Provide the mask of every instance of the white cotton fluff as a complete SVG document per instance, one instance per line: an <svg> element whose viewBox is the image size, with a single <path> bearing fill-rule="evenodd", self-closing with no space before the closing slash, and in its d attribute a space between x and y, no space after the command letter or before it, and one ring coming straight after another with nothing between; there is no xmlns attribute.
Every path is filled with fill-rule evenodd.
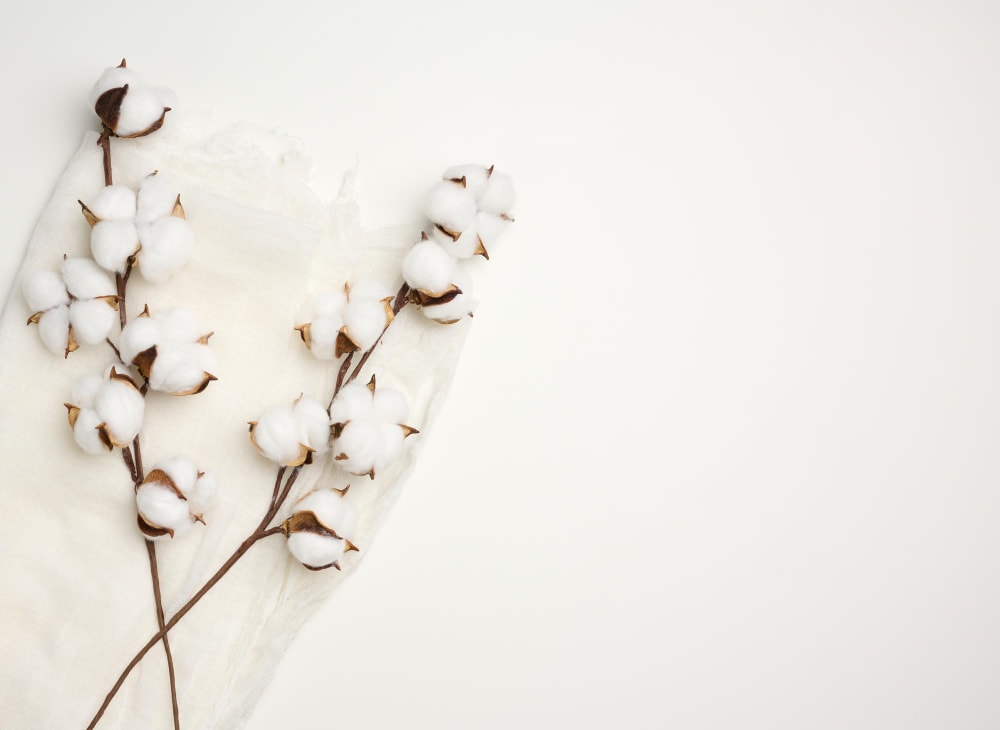
<svg viewBox="0 0 1000 730"><path fill-rule="evenodd" d="M103 300L93 299L80 299L71 304L69 310L69 324L72 326L74 337L78 343L88 345L96 345L108 338L118 319L118 313Z"/></svg>
<svg viewBox="0 0 1000 730"><path fill-rule="evenodd" d="M47 348L55 354L64 355L67 349L69 341L70 314L68 306L59 306L45 312L38 323L40 337Z"/></svg>
<svg viewBox="0 0 1000 730"><path fill-rule="evenodd" d="M479 240L487 251L492 251L495 243L500 239L510 225L510 221L490 213L481 212L477 214L476 221L473 227L476 231Z"/></svg>
<svg viewBox="0 0 1000 730"><path fill-rule="evenodd" d="M464 178L466 188L474 198L479 194L489 178L490 172L484 165L474 164L463 164L450 167L443 174L444 180L454 181Z"/></svg>
<svg viewBox="0 0 1000 730"><path fill-rule="evenodd" d="M331 565L340 559L348 548L347 541L353 540L357 526L357 512L353 505L342 495L332 490L321 490L307 495L295 507L294 513L311 512L320 524L334 535L325 535L304 531L293 531L288 537L287 544L290 552L303 565L313 568L323 568Z"/></svg>
<svg viewBox="0 0 1000 730"><path fill-rule="evenodd" d="M139 74L125 67L112 67L105 70L91 89L88 95L88 107L93 108L101 96L109 90L122 87L127 84L131 86L143 85L143 79Z"/></svg>
<svg viewBox="0 0 1000 730"><path fill-rule="evenodd" d="M137 355L155 345L161 338L161 327L159 322L151 317L138 317L131 320L122 331L119 340L119 350L122 360L127 363L132 363Z"/></svg>
<svg viewBox="0 0 1000 730"><path fill-rule="evenodd" d="M472 221L477 211L476 201L471 192L460 184L448 181L440 181L433 186L428 195L425 206L425 212L428 218L433 222L455 232L462 232Z"/></svg>
<svg viewBox="0 0 1000 730"><path fill-rule="evenodd" d="M109 436L114 442L123 444L131 442L140 430L144 413L144 399L135 386L110 376L113 368L120 372L125 372L125 366L120 364L108 369L104 376L88 375L76 382L72 394L72 405L79 409L73 429L76 442L86 452L94 455L107 453L108 448L99 435L99 427L106 427Z"/></svg>
<svg viewBox="0 0 1000 730"><path fill-rule="evenodd" d="M125 273L128 258L138 250L139 244L139 238L138 231L134 223L127 221L120 221L100 220L93 228L91 232L91 249L94 259L103 269L121 274Z"/></svg>
<svg viewBox="0 0 1000 730"><path fill-rule="evenodd" d="M300 442L306 444L315 450L318 455L324 454L328 448L330 437L330 422L326 408L316 399L310 396L301 396L293 407L293 414L298 424L299 430Z"/></svg>
<svg viewBox="0 0 1000 730"><path fill-rule="evenodd" d="M362 279L355 283L319 295L312 305L308 341L310 350L317 358L329 360L336 358L336 342L342 328L346 328L345 335L363 351L373 346L391 319L383 300L392 295L382 283L372 279Z"/></svg>
<svg viewBox="0 0 1000 730"><path fill-rule="evenodd" d="M152 283L162 283L182 269L190 260L193 252L194 244L193 231L187 221L181 218L169 216L152 223L139 225L137 234L142 247L138 257L139 268L144 279Z"/></svg>
<svg viewBox="0 0 1000 730"><path fill-rule="evenodd" d="M344 387L335 400L330 415L330 422L341 426L339 435L332 444L335 462L352 474L363 475L381 471L390 466L400 453L405 436L410 430L404 423L408 410L406 398L400 391L390 388L376 388L374 395L368 387L355 382Z"/></svg>
<svg viewBox="0 0 1000 730"><path fill-rule="evenodd" d="M137 197L135 191L125 185L115 184L102 188L88 208L101 221L119 221L134 222L137 208Z"/></svg>
<svg viewBox="0 0 1000 730"><path fill-rule="evenodd" d="M515 193L511 177L503 173L494 172L489 178L478 193L476 201L478 210L496 215L507 215L511 210L515 201Z"/></svg>
<svg viewBox="0 0 1000 730"><path fill-rule="evenodd" d="M69 298L66 287L63 281L54 271L36 271L27 275L24 280L22 290L25 298L32 313L48 310L69 303Z"/></svg>
<svg viewBox="0 0 1000 730"><path fill-rule="evenodd" d="M171 531L175 534L189 527L193 521L186 499L180 497L166 485L151 481L147 481L141 484L136 492L136 500L137 510L145 522L152 526Z"/></svg>
<svg viewBox="0 0 1000 730"><path fill-rule="evenodd" d="M454 258L440 245L432 240L424 240L415 244L403 259L401 266L403 277L411 288L435 295L442 295L453 285L456 267Z"/></svg>
<svg viewBox="0 0 1000 730"><path fill-rule="evenodd" d="M137 436L142 426L145 402L142 396L136 388L129 384L116 379L109 379L99 388L94 401L94 409L105 424L113 440L117 443L128 444Z"/></svg>
<svg viewBox="0 0 1000 730"><path fill-rule="evenodd" d="M338 316L347 303L347 295L342 286L336 290L324 292L317 296L312 305L312 315L314 318L323 317L333 317Z"/></svg>
<svg viewBox="0 0 1000 730"><path fill-rule="evenodd" d="M162 341L169 344L194 341L202 335L197 320L189 310L179 307L173 307L158 312L152 318L160 325Z"/></svg>
<svg viewBox="0 0 1000 730"><path fill-rule="evenodd" d="M65 258L62 264L62 274L66 289L77 299L95 299L99 297L112 296L116 295L116 288L114 283L104 270L99 267L92 259L79 257Z"/></svg>
<svg viewBox="0 0 1000 730"><path fill-rule="evenodd" d="M130 86L121 103L117 125L114 131L118 136L127 137L139 134L147 130L161 118L167 106L161 93L158 89L139 84Z"/></svg>
<svg viewBox="0 0 1000 730"><path fill-rule="evenodd" d="M299 423L290 406L283 405L270 408L259 417L251 433L253 443L260 453L269 459L283 465L291 465L301 457L301 448Z"/></svg>
<svg viewBox="0 0 1000 730"><path fill-rule="evenodd" d="M359 301L352 301L344 311L344 321L348 335L358 346L362 351L366 351L375 344L388 323L386 309L383 303L379 300L361 300Z"/></svg>
<svg viewBox="0 0 1000 730"><path fill-rule="evenodd" d="M172 489L155 478L149 477L141 484L136 493L137 509L144 521L151 526L173 531L174 535L168 534L150 539L167 539L189 528L200 518L217 491L217 480L211 472L201 472L192 460L185 457L173 457L157 464L149 474L153 475L156 470L162 471L182 494L183 499Z"/></svg>
<svg viewBox="0 0 1000 730"><path fill-rule="evenodd" d="M175 395L189 395L203 390L211 380L215 380L216 360L208 345L198 341L202 338L196 318L187 310L182 308L170 308L158 313L135 318L126 325L119 339L119 351L124 362L138 364L143 371L143 362L136 363L137 356L155 346L156 352L151 364L143 373L152 389Z"/></svg>
<svg viewBox="0 0 1000 730"><path fill-rule="evenodd" d="M198 343L173 343L157 345L157 355L152 367L149 378L149 385L154 390L177 395L188 394L206 384L206 374L216 370L216 362L213 354L208 346Z"/></svg>
<svg viewBox="0 0 1000 730"><path fill-rule="evenodd" d="M175 181L168 175L155 172L146 177L142 182L137 195L136 216L136 222L140 224L152 222L171 215L178 197Z"/></svg>
<svg viewBox="0 0 1000 730"><path fill-rule="evenodd" d="M473 281L467 272L458 267L454 277L455 284L462 292L446 303L421 307L421 311L427 317L443 324L450 324L471 315L475 308L476 301L473 297Z"/></svg>

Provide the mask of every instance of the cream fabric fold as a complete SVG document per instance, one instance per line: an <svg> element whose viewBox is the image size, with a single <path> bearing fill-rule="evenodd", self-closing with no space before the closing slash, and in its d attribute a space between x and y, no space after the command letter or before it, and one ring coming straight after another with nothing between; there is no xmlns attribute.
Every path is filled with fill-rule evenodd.
<svg viewBox="0 0 1000 730"><path fill-rule="evenodd" d="M208 332L219 363L219 380L198 396L178 397L149 393L141 438L145 466L174 455L186 455L218 474L221 488L204 527L196 526L176 540L158 544L161 584L168 618L206 581L250 532L267 508L277 468L252 449L245 424L271 405L308 393L329 400L337 365L313 359L292 329L309 296L359 275L378 276L395 289L400 285L399 260L419 234L418 225L364 232L352 194L324 206L308 185L308 163L296 141L243 126L224 127L207 118L185 119L176 114L160 133L140 140L112 140L115 181L135 187L154 169L175 179L197 241L192 262L173 279L155 287L134 276L128 290L128 315L180 305L190 308ZM133 490L120 454L89 457L74 444L63 404L77 379L112 364L111 348L83 348L66 359L50 354L25 321L30 314L17 285L0 321L0 500L6 517L0 541L0 725L6 728L84 728L125 664L156 630L147 555L136 526ZM423 435L407 439L401 460L374 480L342 474L328 459L303 470L287 506L311 487L353 485L349 497L362 512L357 552L343 559L344 571L310 572L291 559L279 535L260 542L170 634L184 728L241 728L294 633L360 561L413 466ZM469 322L439 327L407 307L394 322L362 376L376 372L380 384L399 386L411 399L410 423L426 434L448 387ZM89 256L89 231L76 200L91 200L103 184L101 151L89 132L60 180L36 227L20 273L57 268L63 255ZM98 726L109 729L172 727L165 657L157 645L132 675Z"/></svg>

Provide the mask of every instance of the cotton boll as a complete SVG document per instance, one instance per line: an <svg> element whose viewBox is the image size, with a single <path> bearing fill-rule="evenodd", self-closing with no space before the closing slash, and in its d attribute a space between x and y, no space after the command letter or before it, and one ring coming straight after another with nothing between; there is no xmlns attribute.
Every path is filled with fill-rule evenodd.
<svg viewBox="0 0 1000 730"><path fill-rule="evenodd" d="M374 468L376 472L380 472L386 469L395 461L402 449L403 441L405 436L403 430L394 424L393 425L381 425L382 445L374 460Z"/></svg>
<svg viewBox="0 0 1000 730"><path fill-rule="evenodd" d="M203 391L214 378L211 374L215 361L208 347L197 343L172 343L157 347L157 354L149 376L149 384L152 389L175 395L191 395Z"/></svg>
<svg viewBox="0 0 1000 730"><path fill-rule="evenodd" d="M447 302L423 307L422 311L425 316L443 324L451 324L468 316L474 311L475 301L472 296L473 292L473 282L470 276L463 270L457 269L455 273L455 283L463 292Z"/></svg>
<svg viewBox="0 0 1000 730"><path fill-rule="evenodd" d="M103 269L124 274L127 259L135 253L139 244L139 235L134 223L123 221L108 221L102 220L95 225L91 233L91 248L94 259Z"/></svg>
<svg viewBox="0 0 1000 730"><path fill-rule="evenodd" d="M356 508L340 492L333 490L320 490L309 493L295 505L294 512L312 512L323 527L344 539L350 540L355 537L358 517Z"/></svg>
<svg viewBox="0 0 1000 730"><path fill-rule="evenodd" d="M180 271L188 262L192 255L194 244L193 232L186 220L175 217L165 217L154 223L141 225L137 233L142 246L138 259L143 278L152 283L161 283Z"/></svg>
<svg viewBox="0 0 1000 730"><path fill-rule="evenodd" d="M344 310L344 322L347 327L348 334L355 344L362 350L367 350L375 343L388 323L388 319L384 303L378 300L363 300L356 302L352 301Z"/></svg>
<svg viewBox="0 0 1000 730"><path fill-rule="evenodd" d="M369 474L374 468L386 446L382 428L379 424L371 420L351 420L343 428L340 435L333 443L334 457L341 467L353 474L360 475Z"/></svg>
<svg viewBox="0 0 1000 730"><path fill-rule="evenodd" d="M306 567L317 570L333 566L339 569L338 562L345 552L358 549L349 541L354 537L357 525L357 510L341 494L333 490L325 490L310 493L297 504L292 516L281 526L288 538L287 545L292 555Z"/></svg>
<svg viewBox="0 0 1000 730"><path fill-rule="evenodd" d="M325 407L315 398L308 396L301 396L292 409L299 426L299 441L314 449L319 456L326 452L330 439L330 428L329 417Z"/></svg>
<svg viewBox="0 0 1000 730"><path fill-rule="evenodd" d="M133 222L136 213L137 203L137 195L130 187L118 184L103 187L88 208L100 221L120 221Z"/></svg>
<svg viewBox="0 0 1000 730"><path fill-rule="evenodd" d="M144 412L144 398L134 386L116 379L111 379L104 383L96 395L94 409L106 425L108 434L115 445L127 445L135 438L141 428Z"/></svg>
<svg viewBox="0 0 1000 730"><path fill-rule="evenodd" d="M515 203L515 192L511 178L507 174L494 172L490 177L480 193L476 202L477 206L480 211L501 215L509 213Z"/></svg>
<svg viewBox="0 0 1000 730"><path fill-rule="evenodd" d="M349 291L349 298L351 301L372 300L378 301L393 296L391 290L378 280L370 278L365 278L350 284Z"/></svg>
<svg viewBox="0 0 1000 730"><path fill-rule="evenodd" d="M502 236L511 222L491 213L480 212L477 215L475 226L479 240L487 251L492 251L495 244Z"/></svg>
<svg viewBox="0 0 1000 730"><path fill-rule="evenodd" d="M94 108L99 98L106 92L112 89L123 87L127 84L131 86L139 85L143 83L142 77L132 70L125 67L112 67L105 70L91 89L88 95L88 104L90 108Z"/></svg>
<svg viewBox="0 0 1000 730"><path fill-rule="evenodd" d="M100 455L108 453L109 449L105 443L101 440L98 429L101 423L101 419L95 411L89 408L82 408L79 412L73 425L74 441L86 452L93 455Z"/></svg>
<svg viewBox="0 0 1000 730"><path fill-rule="evenodd" d="M332 291L324 292L317 296L312 305L312 314L313 318L330 317L337 317L340 313L347 303L347 296L343 288Z"/></svg>
<svg viewBox="0 0 1000 730"><path fill-rule="evenodd" d="M470 164L464 164L451 167L444 171L443 178L446 180L457 180L465 177L465 187L474 197L477 196L489 178L489 171L484 165Z"/></svg>
<svg viewBox="0 0 1000 730"><path fill-rule="evenodd" d="M260 453L269 459L283 465L297 465L304 460L300 443L300 427L291 407L279 406L266 411L251 428L251 440Z"/></svg>
<svg viewBox="0 0 1000 730"><path fill-rule="evenodd" d="M72 326L75 339L81 344L95 345L104 341L110 334L118 318L116 311L103 300L95 299L80 299L71 304L69 310L69 321Z"/></svg>
<svg viewBox="0 0 1000 730"><path fill-rule="evenodd" d="M455 266L455 261L447 251L434 241L427 240L416 243L403 259L401 267L403 276L410 287L436 295L443 294L452 286Z"/></svg>
<svg viewBox="0 0 1000 730"><path fill-rule="evenodd" d="M368 387L355 381L343 387L334 400L330 413L330 423L344 423L354 419L365 418L369 417L372 408L373 396Z"/></svg>
<svg viewBox="0 0 1000 730"><path fill-rule="evenodd" d="M130 86L121 103L117 123L114 130L117 135L123 137L138 136L147 131L159 121L166 110L160 95L156 90L138 84Z"/></svg>
<svg viewBox="0 0 1000 730"><path fill-rule="evenodd" d="M122 331L119 340L119 351L123 361L131 364L139 353L146 351L154 345L162 338L160 322L150 317L138 317L130 321Z"/></svg>
<svg viewBox="0 0 1000 730"><path fill-rule="evenodd" d="M45 311L69 303L69 298L64 281L53 271L37 271L29 274L25 277L22 290L29 308L33 312Z"/></svg>
<svg viewBox="0 0 1000 730"><path fill-rule="evenodd" d="M339 332L343 325L343 320L338 316L329 316L316 319L309 325L309 347L314 356L323 360L332 360L335 356L335 346Z"/></svg>
<svg viewBox="0 0 1000 730"><path fill-rule="evenodd" d="M69 329L70 321L69 308L65 306L59 306L44 313L38 323L40 336L47 349L56 354L65 355L69 346Z"/></svg>
<svg viewBox="0 0 1000 730"><path fill-rule="evenodd" d="M193 521L187 500L180 495L168 485L147 479L138 488L136 492L136 504L138 513L146 523L155 528L159 528L175 534L190 527Z"/></svg>
<svg viewBox="0 0 1000 730"><path fill-rule="evenodd" d="M408 404L405 395L395 388L381 387L377 388L372 400L372 414L379 422L389 424L402 424L406 422L408 415Z"/></svg>
<svg viewBox="0 0 1000 730"><path fill-rule="evenodd" d="M426 216L436 224L441 225L452 231L460 232L470 224L476 213L476 203L474 198L468 190L460 185L449 181L443 181L434 185L429 192L425 207Z"/></svg>
<svg viewBox="0 0 1000 730"><path fill-rule="evenodd" d="M173 211L178 195L175 183L170 176L160 173L153 173L145 178L141 184L137 195L136 222L140 224L153 222L159 219L169 217Z"/></svg>
<svg viewBox="0 0 1000 730"><path fill-rule="evenodd" d="M79 299L96 299L100 297L114 296L116 292L115 284L104 270L99 267L92 259L78 257L72 257L64 260L62 264L62 271L65 288L75 297Z"/></svg>
<svg viewBox="0 0 1000 730"><path fill-rule="evenodd" d="M474 218L472 223L462 232L458 239L454 240L452 236L436 227L431 232L432 238L451 256L460 259L472 258L483 250L480 244L477 222Z"/></svg>

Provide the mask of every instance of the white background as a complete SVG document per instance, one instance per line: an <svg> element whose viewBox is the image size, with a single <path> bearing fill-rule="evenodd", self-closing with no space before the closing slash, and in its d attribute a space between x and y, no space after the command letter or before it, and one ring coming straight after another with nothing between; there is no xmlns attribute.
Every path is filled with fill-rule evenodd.
<svg viewBox="0 0 1000 730"><path fill-rule="evenodd" d="M36 218L92 116L84 107L85 92L103 68L120 60L178 91L183 104L297 134L314 155L316 189L332 197L344 172L359 160L362 211L370 224L417 220L422 190L447 164L471 160L498 164L518 181L517 232L496 253L454 388L414 476L362 568L305 627L258 706L249 730L316 724L340 728L995 728L1000 726L1000 559L998 277L1000 273L1000 6L990 2L708 3L613 2L290 3L178 1L145 5L106 2L6 4L0 12L0 86L3 90L0 288L11 284Z"/></svg>

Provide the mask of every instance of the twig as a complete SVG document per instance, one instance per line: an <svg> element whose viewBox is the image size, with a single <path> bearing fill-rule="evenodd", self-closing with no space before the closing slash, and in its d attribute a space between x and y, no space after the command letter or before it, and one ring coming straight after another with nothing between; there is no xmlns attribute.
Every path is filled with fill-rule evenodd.
<svg viewBox="0 0 1000 730"><path fill-rule="evenodd" d="M165 628L165 620L161 598L155 545L153 541L145 539L148 554L156 608L158 627L162 633ZM176 684L175 671L168 636L163 632L162 640L166 656L170 683L174 730L180 730L179 715L179 708L176 691Z"/></svg>

